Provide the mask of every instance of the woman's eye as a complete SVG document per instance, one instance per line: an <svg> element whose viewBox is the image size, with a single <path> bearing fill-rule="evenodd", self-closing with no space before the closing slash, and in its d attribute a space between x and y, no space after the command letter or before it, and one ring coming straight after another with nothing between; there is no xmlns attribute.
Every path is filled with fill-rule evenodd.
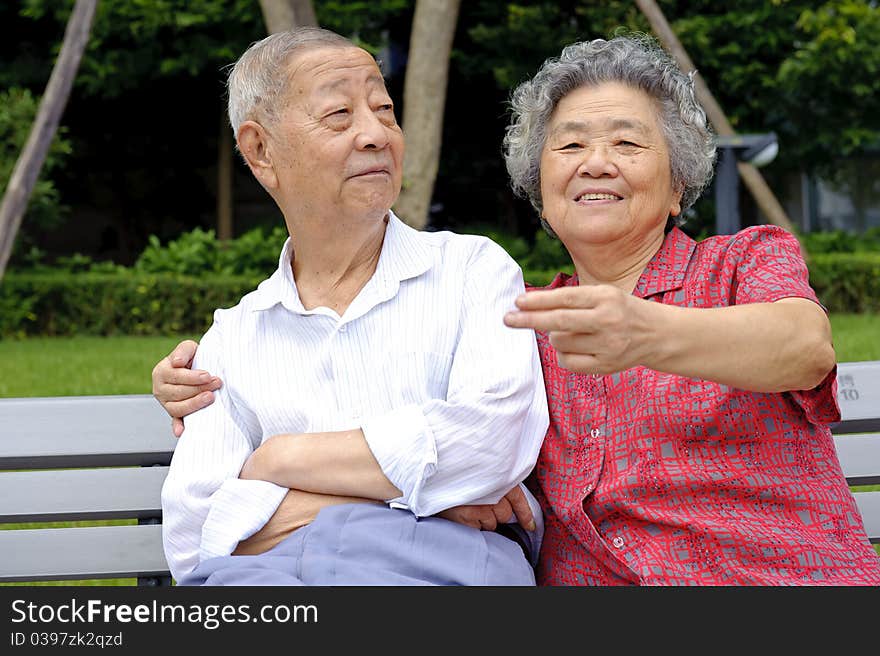
<svg viewBox="0 0 880 656"><path fill-rule="evenodd" d="M580 144L575 142L573 142L562 146L561 150L572 149L580 148Z"/></svg>

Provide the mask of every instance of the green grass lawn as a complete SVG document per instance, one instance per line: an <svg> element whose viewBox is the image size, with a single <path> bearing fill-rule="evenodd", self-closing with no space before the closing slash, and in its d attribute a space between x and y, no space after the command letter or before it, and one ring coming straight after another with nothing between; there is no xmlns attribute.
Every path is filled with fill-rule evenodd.
<svg viewBox="0 0 880 656"><path fill-rule="evenodd" d="M850 314L832 314L831 318L833 339L837 356L838 362L873 360L880 360L880 314L866 314L862 315Z"/></svg>
<svg viewBox="0 0 880 656"><path fill-rule="evenodd" d="M0 340L0 397L54 396L149 393L151 388L151 368L184 337L121 337L32 338L23 340ZM880 315L831 315L836 353L839 361L880 360Z"/></svg>
<svg viewBox="0 0 880 656"><path fill-rule="evenodd" d="M0 397L18 397L149 393L151 389L151 371L156 362L167 354L183 337L122 337L31 338L23 340L0 340ZM831 320L838 361L880 360L880 315L832 315ZM134 579L76 582L80 585L134 585ZM50 582L42 585L58 584Z"/></svg>
<svg viewBox="0 0 880 656"><path fill-rule="evenodd" d="M111 337L34 338L22 340L0 340L0 397L59 396L150 393L151 389L151 371L156 362L167 354L183 337L141 337L121 336Z"/></svg>
<svg viewBox="0 0 880 656"><path fill-rule="evenodd" d="M0 397L91 395L149 393L151 389L151 371L156 362L167 354L183 337L123 337L34 338L18 341L0 341ZM136 586L136 579L108 579L100 580L0 584L4 586L49 586L66 585L89 586ZM134 522L125 520L87 522L59 522L39 524L4 524L3 529L108 525Z"/></svg>

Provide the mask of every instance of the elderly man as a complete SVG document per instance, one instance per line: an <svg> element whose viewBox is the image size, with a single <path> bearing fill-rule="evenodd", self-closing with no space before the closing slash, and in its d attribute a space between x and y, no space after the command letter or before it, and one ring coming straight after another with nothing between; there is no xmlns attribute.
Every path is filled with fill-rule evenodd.
<svg viewBox="0 0 880 656"><path fill-rule="evenodd" d="M533 564L541 532L539 506L518 484L533 469L549 420L534 334L505 327L500 319L523 288L521 271L501 247L482 237L414 231L389 211L400 190L404 141L374 57L337 34L319 29L300 29L271 36L249 47L229 76L229 115L239 149L254 176L281 208L289 233L275 273L230 309L218 310L192 365L218 375L224 382L213 404L188 417L162 493L164 545L172 573L180 584L401 585L413 584L532 585ZM507 536L436 516L466 504L493 504L508 510L500 519L537 517L540 524L506 534L526 537L522 545Z"/></svg>

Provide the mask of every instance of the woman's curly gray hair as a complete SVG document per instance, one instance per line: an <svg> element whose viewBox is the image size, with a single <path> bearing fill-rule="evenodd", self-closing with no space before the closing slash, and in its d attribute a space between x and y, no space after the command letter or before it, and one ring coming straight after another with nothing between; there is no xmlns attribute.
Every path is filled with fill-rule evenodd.
<svg viewBox="0 0 880 656"><path fill-rule="evenodd" d="M540 162L549 120L559 101L573 90L609 82L621 82L645 92L657 102L660 111L658 116L669 150L672 185L682 191L682 212L675 220L681 225L685 210L695 202L711 179L716 155L715 141L704 111L696 100L692 77L682 72L672 58L648 35L629 35L574 43L564 48L560 56L547 59L534 77L518 86L511 96L512 117L503 141L505 162L514 192L529 199L540 215L543 210L540 188ZM553 234L542 215L541 224Z"/></svg>

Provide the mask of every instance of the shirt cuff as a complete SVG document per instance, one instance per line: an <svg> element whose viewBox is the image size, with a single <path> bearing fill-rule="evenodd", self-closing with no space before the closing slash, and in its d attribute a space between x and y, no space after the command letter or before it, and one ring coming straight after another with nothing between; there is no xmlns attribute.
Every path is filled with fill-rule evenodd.
<svg viewBox="0 0 880 656"><path fill-rule="evenodd" d="M283 487L261 480L236 479L227 479L211 497L211 507L202 529L199 557L200 562L213 557L230 555L240 541L254 534L268 522L288 492L288 488Z"/></svg>
<svg viewBox="0 0 880 656"><path fill-rule="evenodd" d="M368 445L386 477L402 492L401 496L386 501L394 507L407 509L420 517L420 494L425 481L433 475L437 467L437 452L434 434L419 406L408 405L366 421L361 427Z"/></svg>

